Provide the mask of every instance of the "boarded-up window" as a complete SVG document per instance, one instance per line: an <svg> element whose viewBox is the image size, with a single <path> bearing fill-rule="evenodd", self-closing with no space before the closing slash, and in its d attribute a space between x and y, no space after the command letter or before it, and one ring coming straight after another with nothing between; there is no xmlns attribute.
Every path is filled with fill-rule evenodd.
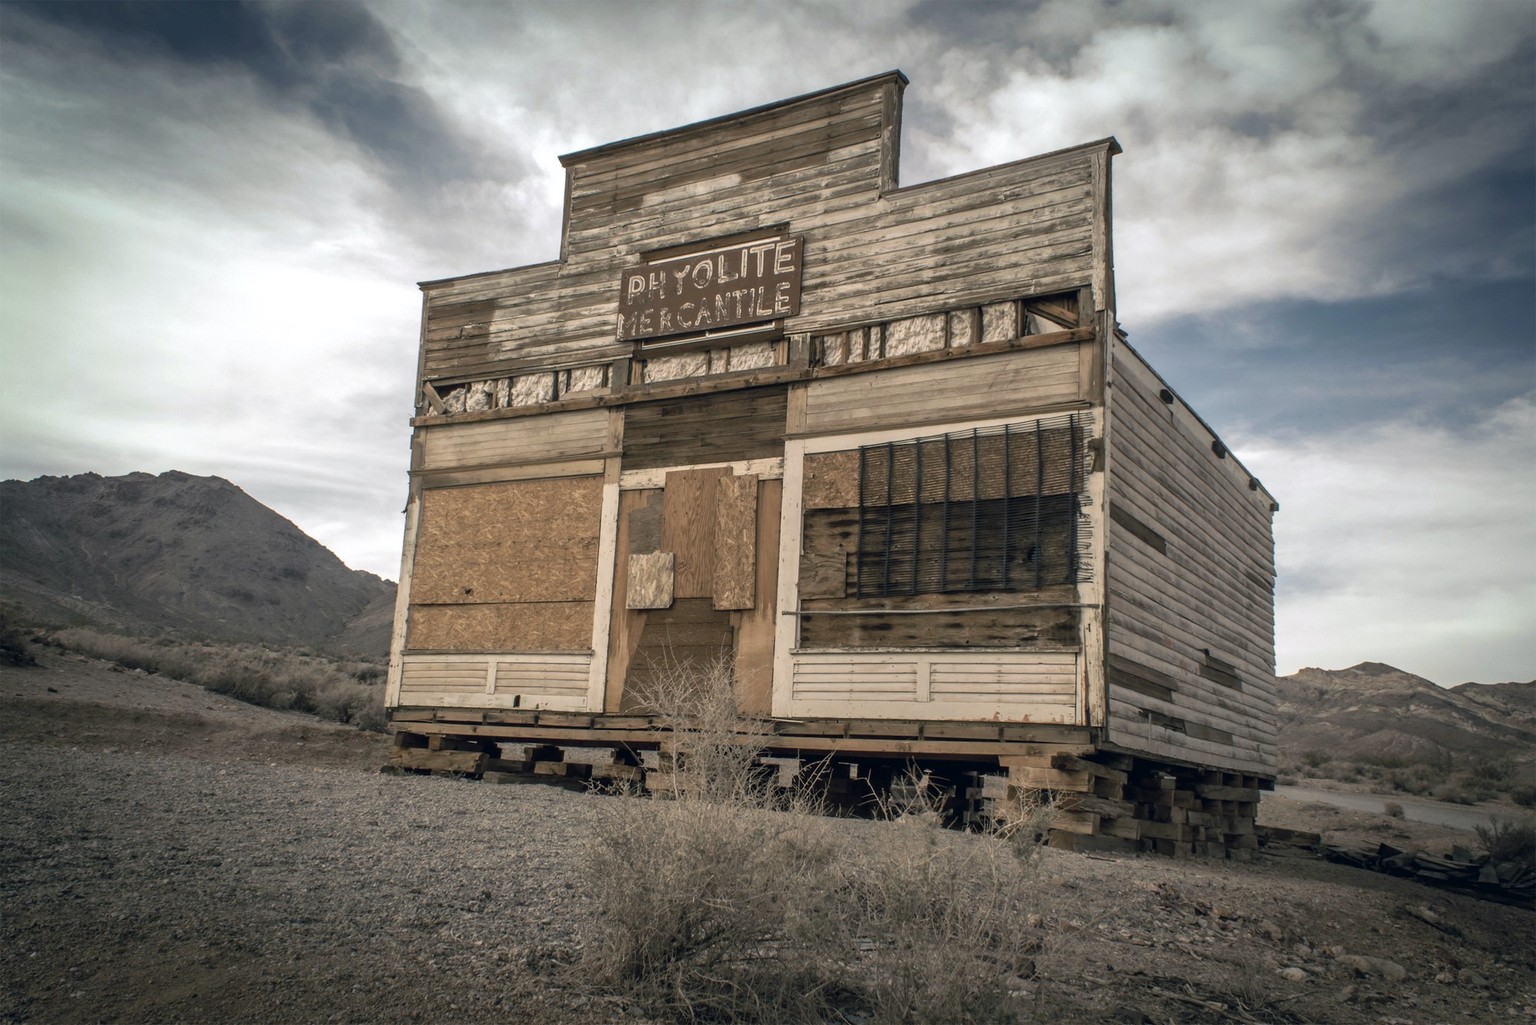
<svg viewBox="0 0 1536 1025"><path fill-rule="evenodd" d="M1079 514L1089 465L1087 415L1075 414L1036 421L863 447L859 451L859 503L852 587L858 597L968 592L1033 592L1086 579L1087 524Z"/></svg>

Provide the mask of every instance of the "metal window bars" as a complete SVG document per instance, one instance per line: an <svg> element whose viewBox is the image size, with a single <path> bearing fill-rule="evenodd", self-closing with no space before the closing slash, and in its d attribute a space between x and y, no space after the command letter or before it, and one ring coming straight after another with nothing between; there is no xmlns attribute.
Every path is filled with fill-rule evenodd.
<svg viewBox="0 0 1536 1025"><path fill-rule="evenodd" d="M1072 414L859 448L860 507L857 514L853 593L859 597L945 593L1036 591L1085 579L1083 550L1092 533L1080 517L1089 468L1087 438L1092 428L1092 414Z"/></svg>

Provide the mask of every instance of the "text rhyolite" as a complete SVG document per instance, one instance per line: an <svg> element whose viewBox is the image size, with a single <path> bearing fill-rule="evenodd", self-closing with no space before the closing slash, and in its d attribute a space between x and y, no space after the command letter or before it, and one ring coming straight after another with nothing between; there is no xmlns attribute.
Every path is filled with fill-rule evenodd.
<svg viewBox="0 0 1536 1025"><path fill-rule="evenodd" d="M623 274L617 332L618 340L644 339L707 330L793 316L799 312L802 238L772 238L739 243L648 262Z"/></svg>

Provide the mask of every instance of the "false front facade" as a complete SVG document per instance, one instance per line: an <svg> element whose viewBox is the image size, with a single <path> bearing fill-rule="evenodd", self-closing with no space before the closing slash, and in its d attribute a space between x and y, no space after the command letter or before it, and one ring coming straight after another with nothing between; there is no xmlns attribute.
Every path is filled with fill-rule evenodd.
<svg viewBox="0 0 1536 1025"><path fill-rule="evenodd" d="M1110 222L1111 139L907 188L896 183L903 76L895 72L730 116L568 155L561 258L550 263L426 283L404 559L387 698L398 730L440 748L493 754L515 744L647 752L664 740L649 699L660 679L709 667L729 681L738 713L769 724L774 755L937 760L1008 771L1017 784L1121 792L1101 800L1137 804L1129 791L1159 776L1255 794L1274 773L1272 498L1126 342L1116 320Z"/></svg>

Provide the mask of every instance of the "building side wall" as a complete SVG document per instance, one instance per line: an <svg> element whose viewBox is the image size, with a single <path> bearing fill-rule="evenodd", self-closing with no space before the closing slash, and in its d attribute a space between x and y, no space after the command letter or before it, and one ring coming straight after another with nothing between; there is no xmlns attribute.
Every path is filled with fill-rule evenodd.
<svg viewBox="0 0 1536 1025"><path fill-rule="evenodd" d="M1275 712L1272 499L1234 458L1212 449L1221 444L1199 420L1164 385L1133 349L1117 344L1112 363L1108 443L1107 675L1110 743L1129 752L1268 775L1275 770Z"/></svg>

